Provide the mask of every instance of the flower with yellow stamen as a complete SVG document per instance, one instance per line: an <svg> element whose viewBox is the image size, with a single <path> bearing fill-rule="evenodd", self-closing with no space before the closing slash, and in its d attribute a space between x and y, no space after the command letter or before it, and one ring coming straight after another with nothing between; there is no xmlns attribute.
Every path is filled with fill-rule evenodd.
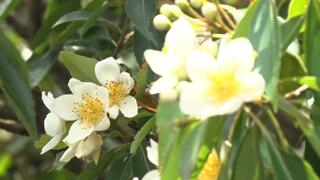
<svg viewBox="0 0 320 180"><path fill-rule="evenodd" d="M109 95L109 103L110 101L109 107L110 107L108 112L111 118L115 119L118 115L120 110L124 116L130 118L135 116L138 112L138 107L136 99L133 96L129 95L130 92L134 86L134 81L130 74L126 72L120 72L120 68L117 62L114 58L110 57L97 63L95 67L95 73L97 78L101 85L108 89Z"/></svg>
<svg viewBox="0 0 320 180"><path fill-rule="evenodd" d="M109 109L109 103L108 90L104 87L99 86L95 84L87 82L81 82L75 79L70 79L68 85L72 93L72 94L63 95L57 98L52 100L51 107L51 111L54 113L60 118L67 121L75 121L71 126L69 130L68 134L63 141L68 144L73 144L78 141L82 140L86 138L95 131L103 131L109 128L110 122L107 116L107 112Z"/></svg>
<svg viewBox="0 0 320 180"><path fill-rule="evenodd" d="M262 96L265 86L265 82L262 76L257 71L253 71L256 54L251 45L248 39L243 38L239 38L228 42L222 42L219 48L217 60L216 61L210 52L202 51L193 52L190 56L187 62L187 72L191 82L184 85L181 89L180 107L183 113L191 115L200 119L204 120L212 116L232 113L239 109L243 103L257 100Z"/></svg>

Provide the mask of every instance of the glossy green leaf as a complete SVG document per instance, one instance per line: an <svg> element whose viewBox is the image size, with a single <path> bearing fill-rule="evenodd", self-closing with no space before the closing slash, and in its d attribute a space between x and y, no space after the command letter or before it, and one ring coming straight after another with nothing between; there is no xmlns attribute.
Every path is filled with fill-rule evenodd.
<svg viewBox="0 0 320 180"><path fill-rule="evenodd" d="M317 17L316 10L316 9L313 3L310 3L309 7L308 8L306 20L306 27L304 43L305 45L304 51L305 49L306 64L309 74L318 77L320 77L320 73L319 69L320 65L320 61L319 56L320 58L320 52L318 49L320 42L320 22ZM320 2L318 2L317 5L320 6Z"/></svg>
<svg viewBox="0 0 320 180"><path fill-rule="evenodd" d="M288 12L288 16L289 20L290 18L304 14L306 12L309 2L309 0L291 0L289 5Z"/></svg>
<svg viewBox="0 0 320 180"><path fill-rule="evenodd" d="M96 82L97 84L97 78L96 80L94 69L95 69L95 65L97 62L97 60L83 56L68 52L64 51L60 53L60 58L73 77L81 81L88 82Z"/></svg>
<svg viewBox="0 0 320 180"><path fill-rule="evenodd" d="M107 2L105 3L99 8L98 8L94 11L93 12L89 17L84 24L83 23L82 29L80 33L80 36L83 37L86 32L95 24L100 17L106 10L109 6L110 8L110 3Z"/></svg>
<svg viewBox="0 0 320 180"><path fill-rule="evenodd" d="M21 0L2 0L4 1L0 1L0 21L4 20L15 7L20 4Z"/></svg>
<svg viewBox="0 0 320 180"><path fill-rule="evenodd" d="M109 167L117 158L124 156L127 152L129 148L129 145L127 144L124 145L119 147L111 150L101 155L97 165L96 165L93 163L89 164L79 175L77 178L77 180L81 180L96 179L98 178L105 168Z"/></svg>
<svg viewBox="0 0 320 180"><path fill-rule="evenodd" d="M298 34L299 34L300 30L301 29L305 19L305 16L301 15L302 16L297 16L290 19L280 26L281 31L282 43L282 51L285 51L293 40L296 39Z"/></svg>
<svg viewBox="0 0 320 180"><path fill-rule="evenodd" d="M137 92L135 96L137 100L138 99L142 98L145 92L146 86L147 88L148 70L149 72L148 64L146 63L144 63L139 71L137 75L136 82L137 80Z"/></svg>
<svg viewBox="0 0 320 180"><path fill-rule="evenodd" d="M134 139L131 144L130 151L131 154L135 154L137 150L141 144L142 142L145 138L155 126L155 117L152 117L152 118L148 120L142 128L136 134L134 138Z"/></svg>
<svg viewBox="0 0 320 180"><path fill-rule="evenodd" d="M0 34L0 67L2 67L0 73L0 85L1 89L12 107L15 111L19 120L20 120L30 135L34 138L37 136L37 132L35 120L35 115L33 97L29 85L26 66L24 61L21 58L19 52L9 40L5 36L1 31Z"/></svg>
<svg viewBox="0 0 320 180"><path fill-rule="evenodd" d="M260 156L259 145L259 138L260 136L258 131L256 127L252 128L246 136L243 142L239 151L237 160L236 160L233 178L235 180L239 180L248 179L257 180L264 179L263 174L263 170Z"/></svg>
<svg viewBox="0 0 320 180"><path fill-rule="evenodd" d="M88 19L90 17L91 13L92 12L81 10L77 10L79 11L74 11L66 14L61 17L61 18L57 20L53 26L52 24L52 28L56 28L55 27L65 23L67 23L75 21L84 21Z"/></svg>
<svg viewBox="0 0 320 180"><path fill-rule="evenodd" d="M263 76L266 82L266 86L265 93L269 96L275 107L277 107L278 98L277 85L279 77L281 60L280 62L281 50L281 35L277 19L277 15L275 6L273 0L257 0L250 8L245 16L238 26L234 35L234 38L241 37L245 37L249 38L254 48L258 53L258 57L256 61L256 68L260 70L260 72Z"/></svg>
<svg viewBox="0 0 320 180"><path fill-rule="evenodd" d="M157 44L156 40L154 36L150 30L151 29L152 19L156 12L156 1L154 0L129 0L127 5L126 7L126 11L128 15L134 24L136 29L138 29L140 33L156 45Z"/></svg>
<svg viewBox="0 0 320 180"><path fill-rule="evenodd" d="M304 77L295 78L296 81L302 85L306 85L311 89L315 90L319 92L320 90L320 79L316 77L312 76L302 76Z"/></svg>

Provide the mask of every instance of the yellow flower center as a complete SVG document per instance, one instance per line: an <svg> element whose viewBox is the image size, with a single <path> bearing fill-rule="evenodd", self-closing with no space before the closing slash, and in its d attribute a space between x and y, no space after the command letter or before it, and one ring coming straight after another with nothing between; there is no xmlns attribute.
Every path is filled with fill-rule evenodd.
<svg viewBox="0 0 320 180"><path fill-rule="evenodd" d="M206 163L205 164L198 177L198 180L216 180L218 178L219 172L221 165L220 161L216 153L214 152L212 152L209 156Z"/></svg>
<svg viewBox="0 0 320 180"><path fill-rule="evenodd" d="M105 86L109 91L109 101L110 105L108 106L112 107L114 105L119 105L121 102L126 96L127 95L124 87L122 83L121 82L109 81L111 82L107 82Z"/></svg>
<svg viewBox="0 0 320 180"><path fill-rule="evenodd" d="M99 99L86 94L82 96L82 100L84 100L80 103L75 103L75 106L73 111L78 114L81 123L84 123L89 126L93 125L97 125L102 119L105 115L105 112L103 104Z"/></svg>
<svg viewBox="0 0 320 180"><path fill-rule="evenodd" d="M218 103L222 103L231 98L237 95L240 89L240 83L236 76L236 75L235 71L226 71L222 72L216 73L210 76L211 86L209 90L209 94L212 95L211 97L214 102Z"/></svg>

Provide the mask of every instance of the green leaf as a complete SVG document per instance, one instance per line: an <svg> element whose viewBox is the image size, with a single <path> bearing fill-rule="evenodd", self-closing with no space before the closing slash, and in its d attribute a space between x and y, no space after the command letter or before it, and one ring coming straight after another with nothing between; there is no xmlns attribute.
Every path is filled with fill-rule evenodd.
<svg viewBox="0 0 320 180"><path fill-rule="evenodd" d="M156 114L157 120L157 124L159 135L159 147L158 145L159 153L159 165L162 172L163 179L170 179L168 178L174 179L178 178L179 173L179 169L180 155L183 142L183 134L186 133L179 128L179 123L184 122L184 117L180 110L178 102L172 103L167 103L161 102L158 107L158 113ZM187 131L188 129L184 130Z"/></svg>
<svg viewBox="0 0 320 180"><path fill-rule="evenodd" d="M4 1L0 1L0 21L4 20L16 6L20 4L21 0L2 0Z"/></svg>
<svg viewBox="0 0 320 180"><path fill-rule="evenodd" d="M61 47L58 47L58 48L50 50L45 54L41 56L40 56L35 53L33 55L27 62L29 66L29 74L31 88L39 84L53 65L58 61L58 56L61 49Z"/></svg>
<svg viewBox="0 0 320 180"><path fill-rule="evenodd" d="M314 90L320 92L320 79L316 77L312 76L302 76L304 77L295 78L296 81L302 85L307 85L309 88Z"/></svg>
<svg viewBox="0 0 320 180"><path fill-rule="evenodd" d="M256 68L259 69L266 82L266 93L270 98L275 108L277 107L278 99L277 85L279 77L281 61L280 62L281 50L281 35L277 19L277 15L275 6L272 0L257 0L249 9L246 15L240 23L235 32L234 38L241 37L245 37L249 38L255 49L258 53L258 57L256 61Z"/></svg>
<svg viewBox="0 0 320 180"><path fill-rule="evenodd" d="M241 180L248 179L257 180L264 179L263 176L263 172L259 148L259 134L256 127L253 127L246 136L241 146L235 165L234 173L233 178L235 180Z"/></svg>
<svg viewBox="0 0 320 180"><path fill-rule="evenodd" d="M45 13L45 17L44 22L41 27L36 34L36 35L33 41L33 47L37 47L44 44L48 43L48 38L51 32L52 32L51 28L54 23L61 17L69 12L75 11L80 9L80 1L78 0L70 0L66 1L56 0L50 0L48 4ZM64 30L63 26L61 30Z"/></svg>
<svg viewBox="0 0 320 180"><path fill-rule="evenodd" d="M126 8L127 15L128 15L134 24L136 29L144 36L156 45L157 45L156 39L150 30L151 26L151 23L152 19L156 12L156 1L154 0L128 0L128 2Z"/></svg>
<svg viewBox="0 0 320 180"><path fill-rule="evenodd" d="M111 150L102 155L101 156L97 165L96 165L92 163L87 166L79 175L76 180L80 180L97 179L99 176L103 171L106 168L113 164L113 163L117 158L121 157L126 154L129 148L129 144L126 144Z"/></svg>
<svg viewBox="0 0 320 180"><path fill-rule="evenodd" d="M288 19L290 19L296 16L298 16L304 14L306 12L309 2L309 0L291 0L289 5L288 12Z"/></svg>
<svg viewBox="0 0 320 180"><path fill-rule="evenodd" d="M112 163L106 175L106 179L113 179L122 180L133 179L133 177L138 177L139 179L143 177L147 172L153 169L155 169L154 167L150 167L152 166L148 160L147 155L145 148L145 146L140 146L138 149L137 153L134 155L130 154L129 151L124 152L123 154L115 158Z"/></svg>
<svg viewBox="0 0 320 180"><path fill-rule="evenodd" d="M81 81L86 82L93 82L98 83L96 78L95 75L94 68L95 70L95 65L97 62L97 60L83 56L64 51L60 53L60 58L73 77Z"/></svg>
<svg viewBox="0 0 320 180"><path fill-rule="evenodd" d="M195 128L194 127L190 133L186 135L186 139L188 139L184 145L183 145L181 157L181 161L180 168L182 179L190 179L190 177L196 165L196 163L201 146L203 143L206 131L206 127L207 123L205 122L206 123L201 123L197 124Z"/></svg>
<svg viewBox="0 0 320 180"><path fill-rule="evenodd" d="M141 68L140 68L136 79L137 83L137 92L135 96L136 99L141 99L143 96L145 92L146 87L147 87L148 72L149 68L148 70L148 64L146 63L144 63Z"/></svg>
<svg viewBox="0 0 320 180"><path fill-rule="evenodd" d="M318 136L314 125L312 121L304 114L298 109L287 101L287 100L281 97L279 103L279 108L285 112L292 117L302 131L304 135L317 153L318 157L320 157L320 140L319 136Z"/></svg>
<svg viewBox="0 0 320 180"><path fill-rule="evenodd" d="M141 144L142 142L145 138L155 126L155 122L156 118L154 117L152 117L152 118L148 120L142 128L137 133L134 138L134 139L131 144L130 151L131 154L135 154L137 150Z"/></svg>
<svg viewBox="0 0 320 180"><path fill-rule="evenodd" d="M282 44L282 51L286 51L286 50L292 41L297 38L298 33L299 35L300 29L301 29L305 19L305 16L301 15L302 16L297 16L290 19L280 26L281 30Z"/></svg>
<svg viewBox="0 0 320 180"><path fill-rule="evenodd" d="M80 33L80 37L83 37L86 32L94 25L101 15L105 12L108 7L110 7L110 3L106 2L99 8L98 8L94 11L93 12L89 17L84 24L83 23L82 29Z"/></svg>
<svg viewBox="0 0 320 180"><path fill-rule="evenodd" d="M144 60L144 55L145 50L149 49L153 49L155 48L151 41L146 38L136 29L135 28L134 33L133 45L134 47L134 52L137 59L140 64L143 64Z"/></svg>
<svg viewBox="0 0 320 180"><path fill-rule="evenodd" d="M53 26L52 24L52 28L56 28L55 27L65 23L67 23L75 21L84 21L88 19L90 17L91 13L92 12L81 10L76 11L70 12L64 15L58 20L57 21Z"/></svg>
<svg viewBox="0 0 320 180"><path fill-rule="evenodd" d="M306 20L306 27L304 43L305 45L305 49L304 47L305 52L306 64L309 74L318 77L320 77L320 70L319 72L320 62L319 58L320 56L320 52L318 49L320 42L320 22L318 18L317 19L316 9L314 5L311 2L308 8ZM320 2L318 2L317 5L320 6Z"/></svg>
<svg viewBox="0 0 320 180"><path fill-rule="evenodd" d="M28 132L34 139L37 135L36 124L33 97L29 86L26 66L24 61L22 60L18 51L14 46L5 36L1 31L0 33L0 67L2 67L0 73L0 86L4 94L15 111L19 120L20 120Z"/></svg>
<svg viewBox="0 0 320 180"><path fill-rule="evenodd" d="M0 156L0 177L2 177L7 174L7 172L12 165L13 160L11 155L7 153L2 153Z"/></svg>

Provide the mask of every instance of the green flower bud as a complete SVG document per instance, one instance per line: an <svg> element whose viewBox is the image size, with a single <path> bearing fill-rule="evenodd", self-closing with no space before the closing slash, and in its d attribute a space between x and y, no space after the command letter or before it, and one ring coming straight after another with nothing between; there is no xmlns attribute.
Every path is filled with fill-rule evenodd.
<svg viewBox="0 0 320 180"><path fill-rule="evenodd" d="M168 17L170 16L171 5L167 4L163 4L160 8L160 14L164 15Z"/></svg>
<svg viewBox="0 0 320 180"><path fill-rule="evenodd" d="M190 6L188 1L186 0L175 0L175 4L179 7L182 9L180 10L187 10Z"/></svg>
<svg viewBox="0 0 320 180"><path fill-rule="evenodd" d="M201 9L201 11L205 18L206 18L210 21L212 21L216 18L218 14L218 10L215 4L209 2L205 2L207 3L204 3Z"/></svg>
<svg viewBox="0 0 320 180"><path fill-rule="evenodd" d="M170 29L171 23L171 22L168 18L167 16L163 15L160 14L160 15L155 16L153 20L154 27L158 30L164 31Z"/></svg>
<svg viewBox="0 0 320 180"><path fill-rule="evenodd" d="M202 6L203 5L203 1L201 0L190 0L190 2L191 6L197 9L200 9Z"/></svg>
<svg viewBox="0 0 320 180"><path fill-rule="evenodd" d="M175 5L174 5L165 4L161 6L160 11L161 14L166 16L172 21L173 21L179 18L183 13L179 7Z"/></svg>

